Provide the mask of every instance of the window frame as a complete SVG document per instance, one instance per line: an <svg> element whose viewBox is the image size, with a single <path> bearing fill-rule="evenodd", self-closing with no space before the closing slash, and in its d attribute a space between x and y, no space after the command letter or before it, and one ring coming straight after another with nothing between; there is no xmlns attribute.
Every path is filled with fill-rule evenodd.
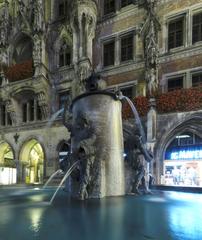
<svg viewBox="0 0 202 240"><path fill-rule="evenodd" d="M185 88L185 82L186 78L185 74L175 74L177 75L168 76L166 79L166 92L169 92L182 89ZM168 91L168 84L169 80L173 81L171 80L179 78L182 77L182 88L172 89L174 90Z"/></svg>
<svg viewBox="0 0 202 240"><path fill-rule="evenodd" d="M175 50L184 48L187 44L186 29L187 25L186 27L187 22L186 19L186 14L184 13L182 14L180 14L170 18L168 18L167 23L167 40L166 47L168 52L170 52L175 51ZM178 46L175 46L171 48L169 48L169 26L172 22L176 22L177 20L181 19L182 19L182 25L183 23L182 30L182 45ZM176 40L176 30L175 32L175 42Z"/></svg>
<svg viewBox="0 0 202 240"><path fill-rule="evenodd" d="M116 58L116 41L115 37L113 37L107 40L103 41L102 46L102 64L103 68L108 68L113 67L115 66ZM113 64L111 64L105 65L105 47L107 44L111 44L109 43L114 43L114 47L113 58Z"/></svg>
<svg viewBox="0 0 202 240"><path fill-rule="evenodd" d="M194 8L190 10L190 22L189 26L191 31L189 32L191 33L190 36L190 45L193 46L201 45L202 44L202 40L195 42L193 42L193 18L195 15L202 14L202 3L200 6L194 7Z"/></svg>
<svg viewBox="0 0 202 240"><path fill-rule="evenodd" d="M134 61L135 59L135 35L134 31L132 31L122 34L119 36L120 40L120 50L119 48L120 52L119 61L121 64L128 62ZM132 55L131 59L122 60L122 40L125 38L129 37L130 35L132 38Z"/></svg>
<svg viewBox="0 0 202 240"><path fill-rule="evenodd" d="M193 86L193 76L196 75L194 76L199 75L201 75L201 81L202 79L202 71L194 71L196 72L191 72L191 86L194 87L199 87L200 85L200 84L195 86ZM202 80L201 82L201 86L202 86Z"/></svg>

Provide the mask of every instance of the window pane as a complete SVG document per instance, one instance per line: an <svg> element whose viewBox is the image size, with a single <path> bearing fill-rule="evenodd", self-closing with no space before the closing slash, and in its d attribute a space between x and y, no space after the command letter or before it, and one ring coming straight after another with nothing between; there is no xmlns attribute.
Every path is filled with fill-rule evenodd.
<svg viewBox="0 0 202 240"><path fill-rule="evenodd" d="M29 119L30 121L34 121L34 100L33 99L29 101Z"/></svg>
<svg viewBox="0 0 202 240"><path fill-rule="evenodd" d="M22 109L22 113L23 117L22 115L23 119L23 122L27 122L27 104L25 104L27 103L23 104Z"/></svg>
<svg viewBox="0 0 202 240"><path fill-rule="evenodd" d="M64 108L65 104L66 101L68 105L69 104L71 99L69 98L71 98L70 93L68 90L67 92L61 93L59 95L59 109L60 109Z"/></svg>
<svg viewBox="0 0 202 240"><path fill-rule="evenodd" d="M121 0L121 7L124 7L133 3L133 0Z"/></svg>
<svg viewBox="0 0 202 240"><path fill-rule="evenodd" d="M121 39L121 61L132 60L133 58L133 36L132 34L128 36Z"/></svg>
<svg viewBox="0 0 202 240"><path fill-rule="evenodd" d="M123 96L125 96L131 99L133 98L133 87L127 87L125 88L121 88L121 93L122 91Z"/></svg>
<svg viewBox="0 0 202 240"><path fill-rule="evenodd" d="M177 78L168 79L168 91L171 91L183 88L183 77L175 77Z"/></svg>
<svg viewBox="0 0 202 240"><path fill-rule="evenodd" d="M104 0L104 15L105 15L115 12L115 0Z"/></svg>
<svg viewBox="0 0 202 240"><path fill-rule="evenodd" d="M192 75L192 85L193 87L202 86L202 73L200 73Z"/></svg>
<svg viewBox="0 0 202 240"><path fill-rule="evenodd" d="M6 125L6 109L5 105L2 105L1 108L1 125L4 126Z"/></svg>
<svg viewBox="0 0 202 240"><path fill-rule="evenodd" d="M169 23L168 28L168 49L170 49L178 47L183 46L183 41L184 33L183 35L184 25L183 27L184 18L179 18L181 19L178 19Z"/></svg>
<svg viewBox="0 0 202 240"><path fill-rule="evenodd" d="M192 42L194 43L200 41L202 41L202 13L200 13L193 16L192 36Z"/></svg>
<svg viewBox="0 0 202 240"><path fill-rule="evenodd" d="M115 45L114 40L113 42L107 43L104 45L104 66L107 66L114 65L114 51Z"/></svg>

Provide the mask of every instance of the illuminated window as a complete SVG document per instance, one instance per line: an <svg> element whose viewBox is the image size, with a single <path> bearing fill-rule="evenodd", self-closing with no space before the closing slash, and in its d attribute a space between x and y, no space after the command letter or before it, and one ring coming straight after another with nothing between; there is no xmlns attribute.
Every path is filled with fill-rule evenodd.
<svg viewBox="0 0 202 240"><path fill-rule="evenodd" d="M202 11L201 13L195 14L193 17L192 35L192 42L195 43L201 41L202 41Z"/></svg>
<svg viewBox="0 0 202 240"><path fill-rule="evenodd" d="M104 61L103 65L106 66L104 67L114 65L115 57L115 41L113 40L104 44Z"/></svg>
<svg viewBox="0 0 202 240"><path fill-rule="evenodd" d="M184 17L180 17L182 18L178 18L169 22L168 29L168 48L169 50L175 48L182 46L183 46L184 42Z"/></svg>

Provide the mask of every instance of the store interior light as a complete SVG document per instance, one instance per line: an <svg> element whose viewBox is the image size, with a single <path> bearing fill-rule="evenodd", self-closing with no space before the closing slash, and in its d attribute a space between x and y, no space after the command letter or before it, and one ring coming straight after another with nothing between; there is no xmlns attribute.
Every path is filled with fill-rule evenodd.
<svg viewBox="0 0 202 240"><path fill-rule="evenodd" d="M190 138L190 136L188 135L180 135L175 137L178 139L183 138Z"/></svg>

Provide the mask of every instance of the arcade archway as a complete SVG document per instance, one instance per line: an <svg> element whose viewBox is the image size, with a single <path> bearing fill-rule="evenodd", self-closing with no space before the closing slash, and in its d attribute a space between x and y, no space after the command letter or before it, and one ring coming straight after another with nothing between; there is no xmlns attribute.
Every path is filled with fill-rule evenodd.
<svg viewBox="0 0 202 240"><path fill-rule="evenodd" d="M29 184L30 182L30 184L35 183L33 184L38 184L43 182L44 170L44 153L43 149L41 145L37 140L33 139L24 144L21 150L20 155L20 159L19 157L22 167L22 181L23 181Z"/></svg>
<svg viewBox="0 0 202 240"><path fill-rule="evenodd" d="M167 185L177 186L196 187L202 187L202 138L194 133L186 131L179 134L177 134L169 144L166 149L164 156L163 170L164 174L162 176L161 183Z"/></svg>
<svg viewBox="0 0 202 240"><path fill-rule="evenodd" d="M14 155L13 151L11 147L8 143L4 142L0 144L0 184L6 185L9 184L15 184L16 182L16 165L14 159Z"/></svg>

